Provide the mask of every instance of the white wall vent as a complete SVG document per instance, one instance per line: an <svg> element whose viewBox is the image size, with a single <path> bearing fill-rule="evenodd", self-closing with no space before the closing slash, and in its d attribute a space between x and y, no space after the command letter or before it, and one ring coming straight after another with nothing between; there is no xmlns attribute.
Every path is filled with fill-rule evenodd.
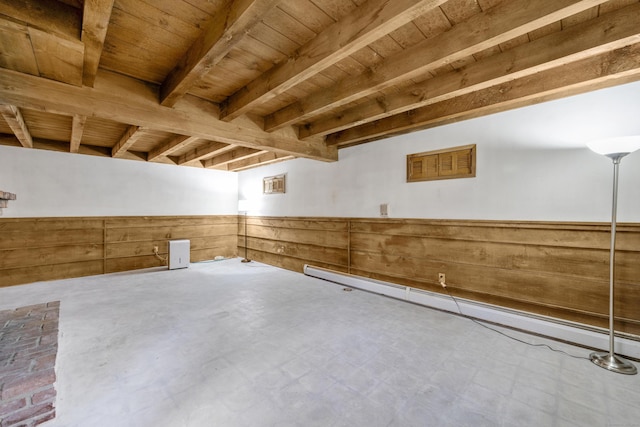
<svg viewBox="0 0 640 427"><path fill-rule="evenodd" d="M169 270L177 269L182 268L188 268L190 261L190 240L172 240L168 242L169 252L169 260L168 264Z"/></svg>

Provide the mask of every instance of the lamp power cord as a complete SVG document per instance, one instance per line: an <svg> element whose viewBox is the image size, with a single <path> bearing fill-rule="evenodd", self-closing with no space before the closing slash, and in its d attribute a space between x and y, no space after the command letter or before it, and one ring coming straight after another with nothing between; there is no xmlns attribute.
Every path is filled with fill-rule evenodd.
<svg viewBox="0 0 640 427"><path fill-rule="evenodd" d="M472 321L478 325L489 330L515 341L521 343L534 347L541 347L546 348L554 352L560 353L569 357L577 359L590 360L589 358L581 356L576 356L566 352L562 350L556 349L547 344L539 343L531 343L512 336L497 329L491 327L487 325L481 321L475 318L463 313L457 300L449 291L445 283L441 282L440 283L445 290L448 296L452 299L456 306L459 315Z"/></svg>

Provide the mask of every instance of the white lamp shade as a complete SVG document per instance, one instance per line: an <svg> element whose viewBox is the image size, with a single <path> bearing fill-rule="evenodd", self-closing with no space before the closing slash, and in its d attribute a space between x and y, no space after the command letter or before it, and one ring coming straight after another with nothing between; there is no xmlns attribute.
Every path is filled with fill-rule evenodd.
<svg viewBox="0 0 640 427"><path fill-rule="evenodd" d="M596 153L607 156L614 154L628 154L640 149L640 135L633 136L628 136L597 140L591 141L587 143L587 147Z"/></svg>

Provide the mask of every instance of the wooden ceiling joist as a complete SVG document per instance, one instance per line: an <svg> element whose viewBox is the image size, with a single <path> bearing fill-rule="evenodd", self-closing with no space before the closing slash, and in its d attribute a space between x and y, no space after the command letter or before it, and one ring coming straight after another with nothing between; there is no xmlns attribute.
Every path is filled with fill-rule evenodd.
<svg viewBox="0 0 640 427"><path fill-rule="evenodd" d="M476 15L433 38L425 40L385 60L368 73L362 75L356 80L348 78L330 87L317 92L265 117L265 130L274 130L338 108L357 100L376 93L408 79L419 78L430 71L506 42L557 21L596 6L607 0L547 0L536 2L528 0L510 0L499 4L488 11ZM500 20L496 22L495 16L501 16Z"/></svg>
<svg viewBox="0 0 640 427"><path fill-rule="evenodd" d="M276 153L265 153L253 157L228 163L223 166L218 168L224 170L237 172L255 167L293 159L293 156L288 156L280 155Z"/></svg>
<svg viewBox="0 0 640 427"><path fill-rule="evenodd" d="M170 155L172 153L185 147L186 147L195 142L200 138L194 137L179 135L172 139L166 143L150 151L147 158L148 161L152 161L156 160L161 157Z"/></svg>
<svg viewBox="0 0 640 427"><path fill-rule="evenodd" d="M336 161L341 148L412 131L632 81L640 81L640 0L344 0L0 0L0 99L4 119L0 144L227 170L240 170L291 158Z"/></svg>
<svg viewBox="0 0 640 427"><path fill-rule="evenodd" d="M488 88L369 123L332 134L327 137L327 144L348 146L377 139L384 136L394 135L417 129L422 129L537 103L637 80L640 76L640 43L578 61Z"/></svg>
<svg viewBox="0 0 640 427"><path fill-rule="evenodd" d="M312 122L300 128L299 134L302 139L313 136L330 134L351 127L356 123L363 124L486 88L592 56L640 42L640 26L637 21L640 14L640 2L613 12L554 33L498 54L487 57L461 68L409 86L398 92L390 93L380 99L370 101L347 110L341 111L339 115Z"/></svg>
<svg viewBox="0 0 640 427"><path fill-rule="evenodd" d="M58 1L42 0L2 0L0 3L0 15L9 16L19 21L27 23L28 25L46 32L60 36L69 40L79 40L81 35L82 15L78 9ZM92 0L86 3L91 3Z"/></svg>
<svg viewBox="0 0 640 427"><path fill-rule="evenodd" d="M187 134L201 138L290 155L325 161L337 161L337 149L317 141L302 141L290 136L268 133L258 129L246 127L216 119L212 112L218 109L214 104L194 97L186 97L172 108L162 106L158 104L155 92L149 86L130 78L104 72L100 75L100 84L93 88L72 86L41 78L0 68L0 99L23 108L28 108L66 115L83 114L171 133Z"/></svg>
<svg viewBox="0 0 640 427"><path fill-rule="evenodd" d="M112 157L122 157L145 133L146 129L142 127L131 125L127 129L120 139L112 149Z"/></svg>
<svg viewBox="0 0 640 427"><path fill-rule="evenodd" d="M18 107L11 105L0 105L0 113L11 129L23 147L28 148L33 148L33 142L31 134Z"/></svg>
<svg viewBox="0 0 640 427"><path fill-rule="evenodd" d="M180 156L179 157L177 163L181 165L201 160L206 158L215 156L237 148L237 146L218 142L211 142L205 146L197 148Z"/></svg>
<svg viewBox="0 0 640 427"><path fill-rule="evenodd" d="M220 167L231 162L240 160L266 153L266 151L253 149L245 147L240 147L233 150L217 156L202 161L203 166L206 168L213 168Z"/></svg>
<svg viewBox="0 0 640 427"><path fill-rule="evenodd" d="M98 69L100 60L113 6L114 0L91 0L84 3L81 40L84 44L85 51L84 56L83 76L82 80L84 85L93 86Z"/></svg>
<svg viewBox="0 0 640 427"><path fill-rule="evenodd" d="M443 0L369 0L355 13L349 15L344 19L331 25L316 37L296 51L293 59L271 69L230 97L225 103L220 116L226 120L231 120L249 111L251 107L258 103L262 103L279 95L398 28L406 24L425 12L447 1Z"/></svg>
<svg viewBox="0 0 640 427"><path fill-rule="evenodd" d="M70 153L78 153L82 138L87 117L80 115L74 115L72 121L72 129L70 143Z"/></svg>
<svg viewBox="0 0 640 427"><path fill-rule="evenodd" d="M161 105L172 106L205 74L223 58L227 55L232 48L239 43L274 5L277 4L278 0L243 0L231 2L227 1L225 11L217 14L203 34L194 43L167 77L161 86L160 93Z"/></svg>

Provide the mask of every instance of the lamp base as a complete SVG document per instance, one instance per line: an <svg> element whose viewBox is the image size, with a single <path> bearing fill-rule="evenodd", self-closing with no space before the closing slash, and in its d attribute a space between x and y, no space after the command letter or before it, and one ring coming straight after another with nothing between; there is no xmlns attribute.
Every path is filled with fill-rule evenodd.
<svg viewBox="0 0 640 427"><path fill-rule="evenodd" d="M242 263L246 263L251 262L251 260L247 258L245 258L241 260Z"/></svg>
<svg viewBox="0 0 640 427"><path fill-rule="evenodd" d="M590 354L590 360L595 364L601 367L617 373L632 375L637 374L637 368L630 362L618 357L614 354L610 354L609 352L594 352Z"/></svg>

